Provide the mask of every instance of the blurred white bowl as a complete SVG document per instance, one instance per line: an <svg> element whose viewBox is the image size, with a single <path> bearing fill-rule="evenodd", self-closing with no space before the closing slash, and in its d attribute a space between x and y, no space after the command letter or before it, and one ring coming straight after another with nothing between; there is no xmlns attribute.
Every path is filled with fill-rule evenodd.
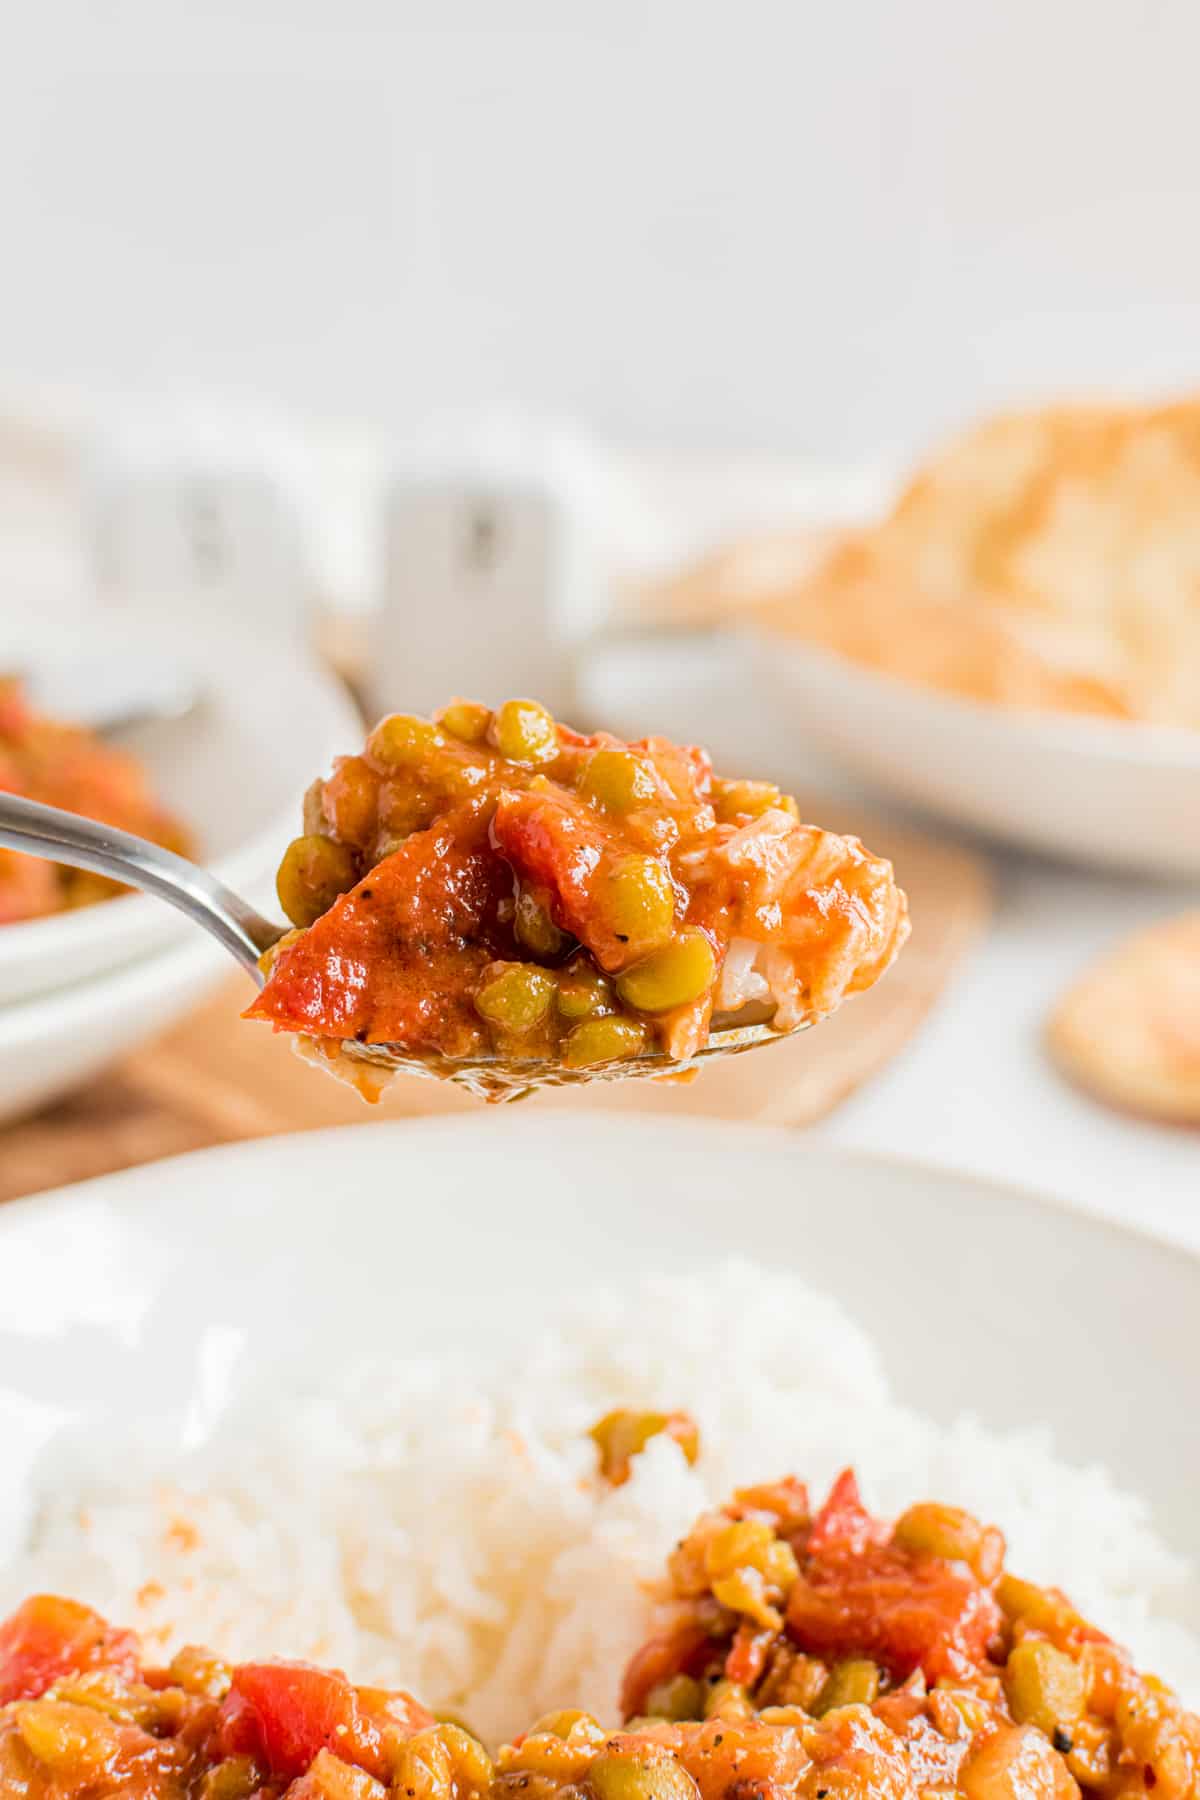
<svg viewBox="0 0 1200 1800"><path fill-rule="evenodd" d="M886 792L957 823L1016 844L1085 864L1169 877L1200 877L1200 733L1076 716L1001 709L925 688L860 667L834 653L774 636L751 634L758 681L791 713L798 734Z"/></svg>
<svg viewBox="0 0 1200 1800"><path fill-rule="evenodd" d="M190 667L202 698L189 716L149 727L124 740L148 766L157 793L194 833L197 857L237 891L266 886L285 844L299 829L301 797L312 777L326 769L333 754L352 750L362 737L355 709L331 675L291 653L281 654L248 637L222 632L219 639L190 641L177 630L158 633L113 622L104 629L104 654L110 658L126 633L131 656L169 655ZM162 902L135 895L36 920L0 927L0 1008L77 983L160 951L196 929ZM17 647L6 628L3 660L19 668L68 652L60 639L28 633ZM72 659L86 659L87 642L75 633L68 647Z"/></svg>
<svg viewBox="0 0 1200 1800"><path fill-rule="evenodd" d="M116 1059L161 1032L228 976L235 966L217 944L197 932L189 941L103 976L0 1008L0 1123L24 1115L79 1086ZM246 978L247 1004L254 990Z"/></svg>

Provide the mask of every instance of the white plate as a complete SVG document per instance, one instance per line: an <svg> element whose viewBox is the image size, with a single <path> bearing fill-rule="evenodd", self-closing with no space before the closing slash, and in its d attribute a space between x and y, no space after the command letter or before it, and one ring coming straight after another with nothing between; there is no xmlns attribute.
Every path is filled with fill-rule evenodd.
<svg viewBox="0 0 1200 1800"><path fill-rule="evenodd" d="M230 1380L280 1401L317 1362L525 1331L547 1293L560 1300L586 1282L624 1279L632 1266L698 1265L733 1253L765 1256L823 1286L868 1325L882 1349L899 1396L945 1422L968 1409L996 1428L1045 1421L1070 1460L1098 1459L1151 1501L1158 1525L1176 1548L1200 1558L1200 1433L1186 1429L1186 1383L1200 1310L1200 1259L1136 1233L975 1178L836 1153L791 1133L692 1123L480 1116L449 1121L395 1122L258 1142L169 1161L0 1208L0 1423L6 1448L0 1543L19 1526L35 1457L65 1426L100 1423L131 1405L172 1444L218 1417ZM720 1366L721 1321L713 1319L713 1357Z"/></svg>
<svg viewBox="0 0 1200 1800"><path fill-rule="evenodd" d="M219 641L189 640L179 631L111 624L105 632L105 654L110 657L126 631L133 655L149 644L194 669L203 699L189 716L151 728L126 742L148 763L157 793L194 830L200 858L237 891L263 885L299 825L302 792L336 753L351 751L361 740L362 728L352 705L332 676L290 653L279 656L251 638L223 633ZM0 928L0 1007L107 972L176 942L196 929L167 905L141 896L126 896L68 913ZM6 621L3 653L16 665L62 652L61 642L26 629L18 647ZM86 643L75 633L68 647L74 660L86 657Z"/></svg>
<svg viewBox="0 0 1200 1800"><path fill-rule="evenodd" d="M18 1117L79 1086L117 1058L168 1027L228 975L234 966L220 947L200 933L193 933L184 943L101 976L0 1008L0 1122ZM247 1004L254 989L246 978Z"/></svg>
<svg viewBox="0 0 1200 1800"><path fill-rule="evenodd" d="M788 707L796 733L893 796L991 836L1079 863L1169 877L1200 877L1200 732L994 707L928 689L860 667L834 653L774 636L754 637L758 678L771 695Z"/></svg>

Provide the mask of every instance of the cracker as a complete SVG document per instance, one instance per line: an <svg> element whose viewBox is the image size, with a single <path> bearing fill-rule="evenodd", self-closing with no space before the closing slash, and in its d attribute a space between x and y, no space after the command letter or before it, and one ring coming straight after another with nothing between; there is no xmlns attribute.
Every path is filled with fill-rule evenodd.
<svg viewBox="0 0 1200 1800"><path fill-rule="evenodd" d="M1096 960L1060 999L1046 1026L1050 1052L1065 1074L1100 1099L1120 1109L1179 1124L1200 1125L1200 911L1193 911L1134 934Z"/></svg>

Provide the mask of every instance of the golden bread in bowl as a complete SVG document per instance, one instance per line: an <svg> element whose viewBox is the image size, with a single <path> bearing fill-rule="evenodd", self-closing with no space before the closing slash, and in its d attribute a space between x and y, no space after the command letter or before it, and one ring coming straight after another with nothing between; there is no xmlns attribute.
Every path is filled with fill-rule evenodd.
<svg viewBox="0 0 1200 1800"><path fill-rule="evenodd" d="M918 471L884 520L838 541L797 579L758 588L751 613L760 628L813 643L881 672L988 703L1200 729L1200 402L1199 398L1154 406L1075 405L1013 413L986 421L960 437Z"/></svg>

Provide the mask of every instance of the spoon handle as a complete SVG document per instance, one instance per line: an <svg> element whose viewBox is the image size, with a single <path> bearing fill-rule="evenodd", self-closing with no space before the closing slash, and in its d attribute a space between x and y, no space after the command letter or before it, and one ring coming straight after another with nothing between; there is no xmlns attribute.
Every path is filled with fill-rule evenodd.
<svg viewBox="0 0 1200 1800"><path fill-rule="evenodd" d="M282 936L282 927L265 918L203 868L144 839L72 813L0 791L0 848L37 856L109 877L165 900L209 932L262 984L257 959Z"/></svg>

